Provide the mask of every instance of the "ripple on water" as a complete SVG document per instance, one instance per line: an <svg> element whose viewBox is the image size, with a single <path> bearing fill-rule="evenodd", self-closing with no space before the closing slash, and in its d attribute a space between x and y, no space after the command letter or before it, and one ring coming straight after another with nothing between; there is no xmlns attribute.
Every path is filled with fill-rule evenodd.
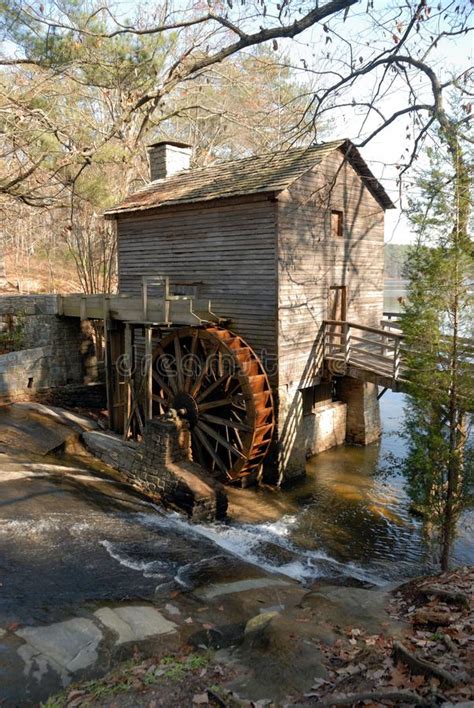
<svg viewBox="0 0 474 708"><path fill-rule="evenodd" d="M159 515L149 514L139 514L141 523L149 527L154 527L161 530L169 528L195 538L205 538L217 547L238 558L270 572L277 573L308 584L319 578L347 576L366 582L381 584L382 580L375 575L367 572L355 563L348 562L342 563L328 555L324 550L306 549L297 545L291 538L293 525L298 523L298 516L285 516L275 522L267 522L263 524L233 523L193 524L176 514Z"/></svg>

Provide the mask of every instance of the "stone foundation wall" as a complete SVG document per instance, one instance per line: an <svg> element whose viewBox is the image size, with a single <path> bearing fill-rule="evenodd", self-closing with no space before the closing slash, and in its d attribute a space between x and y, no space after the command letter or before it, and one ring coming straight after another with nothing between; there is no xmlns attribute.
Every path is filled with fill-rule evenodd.
<svg viewBox="0 0 474 708"><path fill-rule="evenodd" d="M347 404L347 418L346 441L353 444L367 445L378 440L381 434L380 407L377 398L378 388L375 384L348 377L343 377L338 382L337 388L339 399Z"/></svg>
<svg viewBox="0 0 474 708"><path fill-rule="evenodd" d="M264 471L264 478L266 482L279 484L303 477L305 473L306 460L311 456L335 446L344 443L346 435L346 405L340 401L332 401L330 397L320 401L308 411L304 410L303 393L298 384L281 386L278 392L278 464L274 465L274 469L278 469L278 473L273 472L270 464ZM328 387L324 384L317 387L314 398L318 398L317 391L322 391L325 395Z"/></svg>
<svg viewBox="0 0 474 708"><path fill-rule="evenodd" d="M274 397L274 403L278 407L277 426L275 437L276 442L274 446L273 459L266 459L263 471L263 481L270 484L281 484L293 481L305 475L306 454L305 447L305 437L303 429L303 404L301 392L297 384L291 385L280 386Z"/></svg>
<svg viewBox="0 0 474 708"><path fill-rule="evenodd" d="M105 383L99 382L71 384L35 393L35 400L39 402L55 406L67 408L82 408L96 410L104 410L107 406L106 388Z"/></svg>
<svg viewBox="0 0 474 708"><path fill-rule="evenodd" d="M314 395L317 402L309 411L304 409L304 394L297 384L290 384L280 387L275 398L278 402L278 427L276 437L276 460L267 459L264 468L264 481L273 484L280 484L298 479L305 475L306 460L310 457L345 442L356 444L367 445L377 440L381 433L379 405L376 385L346 376L337 380L337 401L332 401L330 397L324 400L319 400L319 392L323 399L329 385L321 384L315 388Z"/></svg>
<svg viewBox="0 0 474 708"><path fill-rule="evenodd" d="M225 517L227 506L227 499L222 485L216 481L190 460L190 434L186 423L173 415L153 419L146 424L143 442L137 448L129 480L149 494L157 496L165 502L183 510L195 520L219 519Z"/></svg>
<svg viewBox="0 0 474 708"><path fill-rule="evenodd" d="M346 404L339 401L329 401L316 407L313 412L303 417L303 426L305 438L305 452L307 458L344 443L346 438Z"/></svg>
<svg viewBox="0 0 474 708"><path fill-rule="evenodd" d="M17 400L27 397L32 398L37 392L60 387L71 384L79 384L97 380L97 367L90 323L86 322L81 323L78 319L58 316L57 299L55 295L9 295L0 297L0 347L11 351L0 354L0 400Z"/></svg>

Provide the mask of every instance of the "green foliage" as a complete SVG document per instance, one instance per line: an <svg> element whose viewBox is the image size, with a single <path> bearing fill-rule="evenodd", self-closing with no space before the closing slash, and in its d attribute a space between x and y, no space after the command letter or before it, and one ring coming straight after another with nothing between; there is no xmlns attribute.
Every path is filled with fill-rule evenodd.
<svg viewBox="0 0 474 708"><path fill-rule="evenodd" d="M417 233L417 243L409 252L404 273L409 282L406 307L400 319L405 336L405 361L408 373L410 400L406 413L404 433L408 446L408 453L404 467L410 495L416 509L422 509L425 517L436 524L442 531L442 562L445 568L457 518L464 507L470 503L470 486L473 480L473 452L469 434L470 415L474 409L474 353L472 345L472 316L474 309L472 281L472 246L468 234L472 199L469 175L471 171L467 150L456 133L455 122L451 120L449 129L444 128L439 135L444 150L428 151L429 169L418 177L419 197L410 201L408 215Z"/></svg>
<svg viewBox="0 0 474 708"><path fill-rule="evenodd" d="M12 352L21 350L24 347L25 335L26 313L18 311L12 320L11 324L5 332L0 332L0 353Z"/></svg>

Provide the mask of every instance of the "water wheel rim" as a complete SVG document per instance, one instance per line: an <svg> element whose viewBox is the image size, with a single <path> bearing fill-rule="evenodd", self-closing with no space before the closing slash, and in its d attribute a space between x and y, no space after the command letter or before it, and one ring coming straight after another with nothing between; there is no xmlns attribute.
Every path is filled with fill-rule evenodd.
<svg viewBox="0 0 474 708"><path fill-rule="evenodd" d="M214 414L211 406L197 402L197 420L191 427L194 450L201 465L212 458L211 472L216 473L216 466L222 475L231 481L255 474L260 467L269 449L274 429L273 397L269 380L262 363L252 348L238 335L230 331L216 327L200 328L196 326L176 329L161 340L153 353L152 368L154 375L154 388L160 390L159 395L153 395L154 400L160 399L165 409L172 401L185 404L184 415L193 423L190 411L192 405L185 394L198 398L196 390L188 389L188 373L176 371L176 379L173 383L161 370L157 375L157 363L160 357L169 356L171 350L177 357L174 362L177 368L183 368L183 348L188 355L190 348L196 353L200 342L205 354L213 356L225 353L232 364L232 372L227 379L237 382L241 402L245 401L245 417L236 414L233 398L229 404L229 416L236 416L219 421L219 410ZM219 463L205 441L212 437L214 453L219 457ZM244 351L247 359L243 362L238 355ZM225 428L225 439L219 431L221 426ZM232 446L233 450L226 448L226 441ZM241 428L236 432L235 427L240 425L248 429ZM224 448L228 459L223 459ZM201 454L204 447L206 454ZM213 385L207 382L208 388ZM236 438L239 444L234 445ZM208 377L206 372L202 378ZM186 346L182 345L188 339Z"/></svg>

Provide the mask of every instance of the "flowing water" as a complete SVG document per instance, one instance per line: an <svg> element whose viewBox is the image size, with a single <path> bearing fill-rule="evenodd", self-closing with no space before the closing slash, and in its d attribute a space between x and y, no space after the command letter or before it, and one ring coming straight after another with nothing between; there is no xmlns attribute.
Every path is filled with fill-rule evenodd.
<svg viewBox="0 0 474 708"><path fill-rule="evenodd" d="M404 456L404 443L400 435L405 395L388 392L381 399L383 434L380 442L366 447L344 446L327 451L308 461L306 480L285 490L249 489L237 492L237 505L231 493L231 503L235 518L227 524L192 525L174 516L172 523L215 542L219 546L241 558L308 583L320 577L349 576L379 584L438 570L436 534L424 521L410 512L411 501L407 493L404 479L393 460ZM454 565L474 562L474 511L465 511L459 520L457 533L452 552L452 561ZM162 527L172 519L147 517L147 523Z"/></svg>

